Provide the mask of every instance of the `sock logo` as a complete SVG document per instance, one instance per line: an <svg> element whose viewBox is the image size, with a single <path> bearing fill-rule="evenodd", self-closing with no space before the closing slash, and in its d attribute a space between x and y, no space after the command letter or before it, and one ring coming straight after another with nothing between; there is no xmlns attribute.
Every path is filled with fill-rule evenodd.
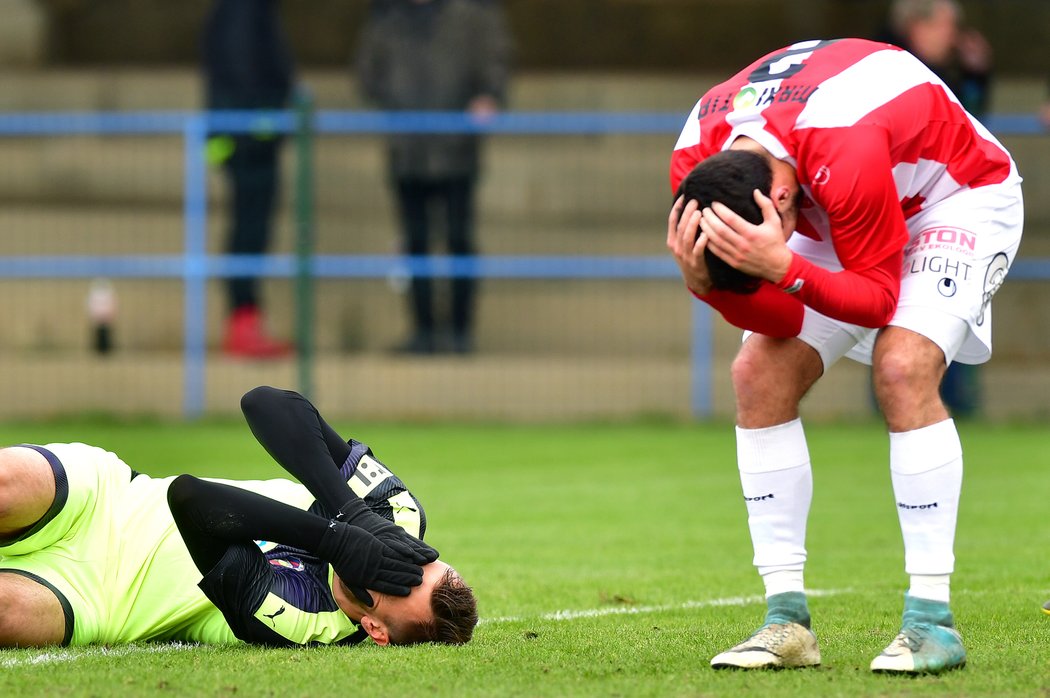
<svg viewBox="0 0 1050 698"><path fill-rule="evenodd" d="M938 507L938 503L936 502L926 504L916 505L911 505L901 502L897 503L898 508L905 510L922 510L933 509Z"/></svg>
<svg viewBox="0 0 1050 698"><path fill-rule="evenodd" d="M762 495L754 497L747 497L745 494L744 498L746 502L755 502L774 499L774 494L770 493L768 494Z"/></svg>

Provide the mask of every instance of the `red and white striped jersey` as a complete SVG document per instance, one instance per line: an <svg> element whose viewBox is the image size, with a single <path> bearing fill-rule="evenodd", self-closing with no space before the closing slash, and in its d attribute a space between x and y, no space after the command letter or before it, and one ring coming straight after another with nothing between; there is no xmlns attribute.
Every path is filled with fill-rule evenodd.
<svg viewBox="0 0 1050 698"><path fill-rule="evenodd" d="M884 325L896 307L901 255L909 237L906 220L923 208L962 190L1005 181L1017 173L1010 155L986 128L966 112L941 80L912 55L892 45L856 39L801 42L767 55L709 91L695 105L675 146L670 169L672 191L697 163L729 146L740 135L754 139L775 157L793 165L806 198L799 215L798 234L832 242L845 271L836 274L813 268L798 256L782 286L805 281L799 300L832 317L872 327Z"/></svg>

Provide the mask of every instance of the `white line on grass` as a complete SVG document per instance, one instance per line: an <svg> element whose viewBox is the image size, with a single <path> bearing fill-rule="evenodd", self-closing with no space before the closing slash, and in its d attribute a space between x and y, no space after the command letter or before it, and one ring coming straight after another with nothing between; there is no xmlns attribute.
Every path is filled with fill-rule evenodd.
<svg viewBox="0 0 1050 698"><path fill-rule="evenodd" d="M711 607L740 606L764 602L766 598L762 595L730 597L703 600L693 600L678 604L638 606L613 606L594 609L572 610L561 610L534 616L507 616L480 619L479 623L503 623L533 620L563 621L617 615L629 615L658 612L686 610ZM826 596L849 593L850 589L818 590L807 590L807 596L813 597Z"/></svg>
<svg viewBox="0 0 1050 698"><path fill-rule="evenodd" d="M618 615L630 615L713 607L738 606L761 603L766 599L762 594L701 600L692 600L677 604L637 606L613 606L595 609L561 610L534 616L507 616L480 619L480 623L504 623L534 620L562 621ZM104 646L54 649L25 657L0 657L0 668L11 668L77 661L95 657L118 658L144 654L156 654L200 648L200 644L175 642L163 644L134 644L111 647ZM809 597L831 596L851 592L849 588L825 590L813 589L806 592Z"/></svg>
<svg viewBox="0 0 1050 698"><path fill-rule="evenodd" d="M124 645L113 647L100 646L92 647L61 648L46 651L31 656L18 658L14 657L0 658L0 668L10 668L77 661L95 657L118 658L142 654L155 654L200 648L200 644L175 642L171 643L142 645L138 644Z"/></svg>

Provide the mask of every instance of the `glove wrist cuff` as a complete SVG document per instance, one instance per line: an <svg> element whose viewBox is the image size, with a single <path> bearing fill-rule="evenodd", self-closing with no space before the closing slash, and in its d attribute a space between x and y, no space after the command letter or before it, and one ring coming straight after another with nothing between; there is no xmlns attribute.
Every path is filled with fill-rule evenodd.
<svg viewBox="0 0 1050 698"><path fill-rule="evenodd" d="M356 496L344 504L339 510L334 518L337 521L351 523L365 512L369 510L365 502Z"/></svg>

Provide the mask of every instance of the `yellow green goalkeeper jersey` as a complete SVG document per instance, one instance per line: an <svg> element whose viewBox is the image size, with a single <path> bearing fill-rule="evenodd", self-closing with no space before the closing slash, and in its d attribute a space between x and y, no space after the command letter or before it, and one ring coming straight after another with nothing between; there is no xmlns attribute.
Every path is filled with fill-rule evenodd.
<svg viewBox="0 0 1050 698"><path fill-rule="evenodd" d="M201 575L193 563L175 525L165 498L171 478L155 478L136 473L114 454L97 447L74 443L34 447L50 461L56 477L56 501L41 523L14 542L0 546L0 571L28 576L53 590L62 604L67 618L67 644L115 643L150 640L175 640L221 643L238 642L222 613L198 587ZM225 481L304 509L314 500L305 488L289 480ZM351 633L354 625L343 615L340 631Z"/></svg>
<svg viewBox="0 0 1050 698"><path fill-rule="evenodd" d="M352 643L363 639L355 624L337 607L331 592L332 570L328 564L303 551L262 541L230 546L225 557L202 578L182 541L167 504L167 490L172 478L155 478L135 472L116 455L97 447L77 443L28 446L48 459L56 480L56 501L38 524L14 541L0 545L0 573L21 574L50 588L61 602L66 618L65 644L77 645L157 640L177 640L209 643L254 642L277 645ZM368 446L351 440L352 454L340 468L350 487L377 513L421 538L427 525L423 508L400 479L374 458ZM306 487L287 479L245 481L217 480L304 509L320 509Z"/></svg>

